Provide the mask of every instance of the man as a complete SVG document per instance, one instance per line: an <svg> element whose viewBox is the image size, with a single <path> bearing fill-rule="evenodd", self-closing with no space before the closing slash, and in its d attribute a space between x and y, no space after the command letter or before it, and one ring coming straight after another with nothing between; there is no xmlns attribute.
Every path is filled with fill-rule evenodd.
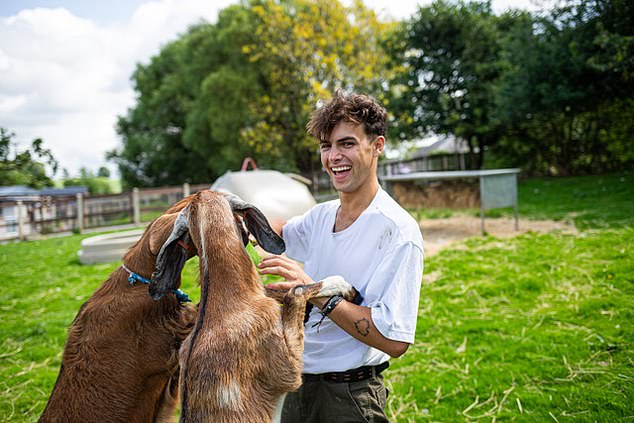
<svg viewBox="0 0 634 423"><path fill-rule="evenodd" d="M388 421L384 411L387 394L380 372L386 368L389 358L402 356L414 339L423 263L423 240L416 221L380 187L377 176L377 161L384 148L387 113L374 98L359 94L345 95L338 91L330 102L314 112L307 126L308 130L320 143L321 161L339 195L339 199L317 205L302 216L294 218L284 224L281 232L286 244L288 257L274 256L264 259L260 265L260 273L283 276L287 282L279 282L277 288L289 288L299 283L312 283L338 274L356 288L363 298L360 306L337 297L317 300L305 326L304 379L299 391L287 395L281 422L343 422ZM304 269L291 258L304 263Z"/></svg>

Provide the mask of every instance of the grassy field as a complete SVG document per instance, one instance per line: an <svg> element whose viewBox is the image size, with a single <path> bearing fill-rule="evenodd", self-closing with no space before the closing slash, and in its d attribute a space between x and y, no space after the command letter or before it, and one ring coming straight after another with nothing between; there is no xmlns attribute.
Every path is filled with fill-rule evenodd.
<svg viewBox="0 0 634 423"><path fill-rule="evenodd" d="M570 421L605 422L634 420L634 333L633 329L634 292L634 185L630 174L597 177L529 180L520 184L520 216L529 218L569 220L581 230L578 235L528 233L509 240L482 236L427 259L422 289L416 343L385 372L390 394L387 407L393 421ZM75 255L84 236L76 236L0 246L0 338L0 421L35 421L42 410L57 376L67 328L82 303L119 263L80 266ZM197 301L195 260L185 268L184 289ZM443 216L451 211L424 211L430 216Z"/></svg>
<svg viewBox="0 0 634 423"><path fill-rule="evenodd" d="M518 193L519 213L521 217L533 219L549 219L573 224L579 229L617 228L634 225L634 214L632 210L634 191L634 174L554 178L535 178L520 182ZM463 214L480 217L480 209L460 209L427 209L411 210L412 214L420 218L443 218ZM489 210L485 213L487 217L510 217L514 214L511 208Z"/></svg>

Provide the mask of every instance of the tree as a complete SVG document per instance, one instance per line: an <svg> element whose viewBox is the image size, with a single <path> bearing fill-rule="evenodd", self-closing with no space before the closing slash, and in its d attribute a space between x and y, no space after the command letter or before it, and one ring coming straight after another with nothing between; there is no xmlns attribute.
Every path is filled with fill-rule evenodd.
<svg viewBox="0 0 634 423"><path fill-rule="evenodd" d="M129 110L126 116L118 118L117 131L124 141L122 149L108 152L107 158L117 163L125 187L170 185L185 182L198 182L209 178L204 159L182 143L182 135L192 94L184 84L182 68L183 64L182 54L187 40L187 36L165 46L159 55L152 58L148 65L138 65L133 77L134 87L138 97L137 105ZM193 27L189 33L197 31L200 27Z"/></svg>
<svg viewBox="0 0 634 423"><path fill-rule="evenodd" d="M396 134L402 139L413 138L430 133L451 134L464 139L468 142L475 169L482 167L484 151L496 143L503 129L493 114L495 103L495 89L504 69L504 63L501 58L501 47L498 41L501 36L502 21L492 13L490 2L451 3L436 1L427 7L420 7L416 15L395 34L398 39L391 42L397 48L392 51L395 66L402 66L401 71L392 82L392 107L399 118L400 126Z"/></svg>
<svg viewBox="0 0 634 423"><path fill-rule="evenodd" d="M105 166L100 166L97 172L97 176L99 177L106 178L110 178L111 174L110 169Z"/></svg>
<svg viewBox="0 0 634 423"><path fill-rule="evenodd" d="M533 173L560 175L612 171L622 169L633 163L634 123L631 96L634 91L634 67L631 55L623 54L634 49L632 2L616 0L591 2L568 1L545 16L513 28L506 42L506 54L511 67L501 80L497 102L497 115L508 129L501 142L497 153L513 164L520 164Z"/></svg>
<svg viewBox="0 0 634 423"><path fill-rule="evenodd" d="M110 173L107 167L100 167L96 176L91 170L85 167L81 167L79 170L79 177L70 177L66 171L62 182L64 187L79 186L87 187L89 192L94 195L107 194L113 193L113 188L108 178Z"/></svg>
<svg viewBox="0 0 634 423"><path fill-rule="evenodd" d="M57 172L58 162L53 156L50 150L43 147L43 141L39 138L32 141L31 148L19 152L11 140L15 137L15 133L9 131L0 126L0 185L27 185L34 188L40 188L53 185L53 181L47 174L47 167L50 168L53 175Z"/></svg>
<svg viewBox="0 0 634 423"><path fill-rule="evenodd" d="M209 182L228 170L237 169L246 156L254 157L261 166L309 173L318 166L315 143L306 135L305 124L319 100L329 97L335 88L360 89L380 95L382 83L388 73L378 40L389 25L379 23L374 14L359 1L347 9L335 0L296 0L276 1L254 0L222 9L215 24L201 23L167 46L146 65L138 65L133 77L138 100L125 116L119 118L118 130L123 142L122 148L109 153L109 158L117 163L125 184L138 186L192 182Z"/></svg>
<svg viewBox="0 0 634 423"><path fill-rule="evenodd" d="M259 89L255 98L249 104L251 124L241 129L241 137L267 163L283 169L298 171L309 174L320 167L316 153L317 145L306 133L305 126L311 113L319 102L330 97L338 87L348 90L362 90L381 97L383 85L389 78L388 61L380 43L393 25L379 22L374 13L365 7L361 1L357 1L348 9L335 0L308 1L296 0L279 2L271 1L256 2L252 9L257 21L256 36L252 44L244 46L244 51L258 70Z"/></svg>

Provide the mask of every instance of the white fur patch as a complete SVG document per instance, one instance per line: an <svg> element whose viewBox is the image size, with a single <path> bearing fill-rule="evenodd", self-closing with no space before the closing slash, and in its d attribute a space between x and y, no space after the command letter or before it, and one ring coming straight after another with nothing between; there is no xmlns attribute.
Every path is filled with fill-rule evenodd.
<svg viewBox="0 0 634 423"><path fill-rule="evenodd" d="M316 296L319 297L329 297L335 295L340 295L344 296L353 292L353 287L342 278L344 277L337 275L333 276L330 276L320 281L318 281L323 283L322 287Z"/></svg>
<svg viewBox="0 0 634 423"><path fill-rule="evenodd" d="M273 417L272 422L273 423L280 423L281 421L282 412L285 399L287 394L285 392L280 398L277 403Z"/></svg>
<svg viewBox="0 0 634 423"><path fill-rule="evenodd" d="M240 387L233 379L227 385L218 389L217 396L217 401L220 408L224 408L235 409L239 408L241 401L241 394Z"/></svg>

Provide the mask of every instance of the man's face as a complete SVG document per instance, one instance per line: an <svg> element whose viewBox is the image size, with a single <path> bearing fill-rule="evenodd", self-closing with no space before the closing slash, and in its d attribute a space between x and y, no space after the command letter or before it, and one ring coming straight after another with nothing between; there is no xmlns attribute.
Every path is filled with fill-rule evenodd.
<svg viewBox="0 0 634 423"><path fill-rule="evenodd" d="M364 131L363 126L347 122L340 122L333 130L329 139L320 141L321 161L329 176L336 190L340 192L350 193L355 192L369 183L376 180L376 162L384 146L384 137L380 136L371 140Z"/></svg>

